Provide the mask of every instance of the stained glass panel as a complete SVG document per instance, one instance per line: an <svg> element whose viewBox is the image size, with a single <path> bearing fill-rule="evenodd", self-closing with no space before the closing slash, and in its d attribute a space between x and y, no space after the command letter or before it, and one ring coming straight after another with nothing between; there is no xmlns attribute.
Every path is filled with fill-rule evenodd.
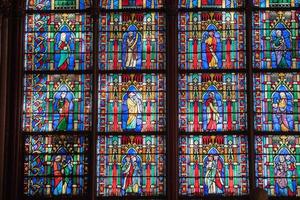
<svg viewBox="0 0 300 200"><path fill-rule="evenodd" d="M300 39L299 41L300 31L299 23L300 17L300 11L290 10L292 11L268 11L254 12L253 17L253 50L254 55L253 60L255 68L267 69L280 68L300 68Z"/></svg>
<svg viewBox="0 0 300 200"><path fill-rule="evenodd" d="M235 195L242 195L248 193L248 161L247 151L248 145L246 136L227 135L223 136L204 136L191 135L187 136L181 136L179 140L179 176L180 180L179 193L186 196L195 196L218 195L230 196Z"/></svg>
<svg viewBox="0 0 300 200"><path fill-rule="evenodd" d="M178 0L178 7L181 8L233 8L242 7L244 4L244 0Z"/></svg>
<svg viewBox="0 0 300 200"><path fill-rule="evenodd" d="M150 73L148 74L143 73L139 74L103 74L99 76L99 120L98 129L102 132L121 132L119 131L144 132L161 131L165 130L165 98L166 100L165 85L166 83L164 74L158 74Z"/></svg>
<svg viewBox="0 0 300 200"><path fill-rule="evenodd" d="M178 95L179 101L179 127L181 131L188 132L205 132L228 131L246 130L246 110L247 106L246 101L246 93L245 89L246 85L246 78L244 74L236 74L234 73L222 74L190 73L188 74L180 74L179 79Z"/></svg>
<svg viewBox="0 0 300 200"><path fill-rule="evenodd" d="M24 173L25 177L24 182L24 191L26 195L40 195L44 196L71 195L77 195L86 193L87 187L87 173L88 163L87 156L88 144L87 137L83 136L46 136L36 135L34 136L25 136L25 154Z"/></svg>
<svg viewBox="0 0 300 200"><path fill-rule="evenodd" d="M185 12L179 14L179 22L178 27L179 33L178 37L179 51L178 59L180 69L238 69L245 68L245 21L243 13L237 12Z"/></svg>
<svg viewBox="0 0 300 200"><path fill-rule="evenodd" d="M300 73L264 73L262 74L254 74L254 97L255 125L255 129L259 131L299 131L300 129L299 119L300 107Z"/></svg>
<svg viewBox="0 0 300 200"><path fill-rule="evenodd" d="M266 190L270 196L300 196L300 177L299 179L300 171L300 137L298 136L281 135L275 136L256 136L255 140L256 158L256 185Z"/></svg>
<svg viewBox="0 0 300 200"><path fill-rule="evenodd" d="M63 74L57 75L35 74L29 74L25 76L24 83L24 94L23 119L23 131L30 132L57 131L76 131L91 130L91 75L72 75Z"/></svg>
<svg viewBox="0 0 300 200"><path fill-rule="evenodd" d="M143 8L155 9L162 8L164 4L164 0L99 0L100 2L100 7L106 9L123 9L134 8L138 9Z"/></svg>
<svg viewBox="0 0 300 200"><path fill-rule="evenodd" d="M165 167L166 165L165 160L166 146L165 137L161 136L139 135L131 136L126 135L122 136L98 136L97 147L97 176L98 174L97 183L97 192L99 196L156 196L165 194Z"/></svg>
<svg viewBox="0 0 300 200"><path fill-rule="evenodd" d="M129 70L152 69L165 69L166 56L165 37L165 15L157 12L139 13L113 12L108 14L102 13L99 20L100 24L100 41L99 65L100 69L110 70L123 69Z"/></svg>
<svg viewBox="0 0 300 200"><path fill-rule="evenodd" d="M25 70L31 71L36 70L40 71L43 70L79 70L90 69L92 57L91 51L92 47L92 35L90 31L92 30L91 20L89 16L76 13L68 14L31 14L27 15L26 20L27 22L25 30Z"/></svg>
<svg viewBox="0 0 300 200"><path fill-rule="evenodd" d="M300 1L298 0L253 0L253 4L254 6L258 6L263 8L276 7L282 7L280 8L289 7L299 7L300 5Z"/></svg>
<svg viewBox="0 0 300 200"><path fill-rule="evenodd" d="M88 0L27 0L26 9L29 10L40 10L38 11L47 10L64 10L81 9L85 9L90 7L90 1Z"/></svg>

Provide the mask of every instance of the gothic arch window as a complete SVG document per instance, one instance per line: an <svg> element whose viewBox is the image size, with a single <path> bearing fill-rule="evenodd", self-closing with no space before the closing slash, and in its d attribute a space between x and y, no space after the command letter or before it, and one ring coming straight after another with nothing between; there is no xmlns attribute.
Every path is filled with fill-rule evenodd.
<svg viewBox="0 0 300 200"><path fill-rule="evenodd" d="M134 0L125 1L117 0L101 1L100 5L101 11L99 18L99 62L98 105L99 113L98 117L97 152L97 196L103 197L112 196L166 196L166 90L166 16L162 9L163 5L163 0L152 0L148 1Z"/></svg>
<svg viewBox="0 0 300 200"><path fill-rule="evenodd" d="M270 196L300 196L299 173L299 141L299 79L300 75L299 54L300 45L299 40L299 22L300 16L299 7L300 3L298 0L280 1L261 1L253 1L258 10L253 12L253 68L255 72L253 76L254 106L255 152L256 156L255 163L256 179L256 186L260 187L266 190Z"/></svg>
<svg viewBox="0 0 300 200"><path fill-rule="evenodd" d="M24 89L22 135L22 141L24 141L24 196L78 196L87 194L88 190L89 159L90 145L89 136L92 130L92 85L93 81L91 71L93 67L92 57L93 49L93 25L89 10L90 6L90 1L60 0L28 0L26 6L24 60Z"/></svg>
<svg viewBox="0 0 300 200"><path fill-rule="evenodd" d="M179 146L179 192L181 196L208 196L212 195L229 196L241 196L249 193L249 174L247 124L247 109L246 76L245 72L246 64L246 58L245 54L246 48L245 13L243 9L245 5L243 1L179 1L178 26L178 63L179 73L178 78Z"/></svg>

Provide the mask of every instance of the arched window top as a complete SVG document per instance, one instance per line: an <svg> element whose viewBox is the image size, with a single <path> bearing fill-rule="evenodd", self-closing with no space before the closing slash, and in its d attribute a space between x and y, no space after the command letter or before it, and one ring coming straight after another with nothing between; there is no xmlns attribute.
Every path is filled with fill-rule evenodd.
<svg viewBox="0 0 300 200"><path fill-rule="evenodd" d="M144 8L155 9L162 8L164 4L165 0L125 0L101 0L99 1L100 5L99 4L100 8L107 9L118 9L135 8Z"/></svg>
<svg viewBox="0 0 300 200"><path fill-rule="evenodd" d="M27 0L26 7L27 10L40 10L38 11L47 10L64 10L81 9L79 10L85 9L90 7L91 3L91 1L89 0Z"/></svg>

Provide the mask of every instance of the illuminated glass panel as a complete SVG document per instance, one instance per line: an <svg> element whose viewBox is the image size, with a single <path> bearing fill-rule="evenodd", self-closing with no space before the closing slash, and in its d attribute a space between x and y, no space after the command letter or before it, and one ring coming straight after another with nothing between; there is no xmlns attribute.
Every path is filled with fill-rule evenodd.
<svg viewBox="0 0 300 200"><path fill-rule="evenodd" d="M263 73L261 74L254 74L254 100L255 122L255 129L259 131L275 131L279 132L284 131L299 131L300 129L299 119L300 107L300 73Z"/></svg>
<svg viewBox="0 0 300 200"><path fill-rule="evenodd" d="M298 0L253 0L253 4L254 6L258 6L263 8L276 7L282 7L280 8L287 7L299 7L300 5L300 1Z"/></svg>
<svg viewBox="0 0 300 200"><path fill-rule="evenodd" d="M92 57L91 51L92 45L92 36L90 31L92 30L91 20L89 16L76 13L71 13L65 14L28 14L26 18L25 39L25 70L31 71L34 70L40 71L45 70L79 70L90 69Z"/></svg>
<svg viewBox="0 0 300 200"><path fill-rule="evenodd" d="M135 8L148 8L153 9L162 8L164 4L164 0L100 0L100 6L101 8L110 9L118 9Z"/></svg>
<svg viewBox="0 0 300 200"><path fill-rule="evenodd" d="M27 2L26 9L29 10L40 10L38 11L47 10L65 10L78 9L82 9L89 8L90 6L90 1L88 0L28 0Z"/></svg>
<svg viewBox="0 0 300 200"><path fill-rule="evenodd" d="M127 135L122 136L98 136L97 145L97 184L98 182L97 192L99 196L157 196L165 194L165 181L166 183L165 174L165 160L166 146L165 137L161 136L147 135L137 135L133 136Z"/></svg>
<svg viewBox="0 0 300 200"><path fill-rule="evenodd" d="M300 34L299 22L300 18L300 11L290 10L292 11L268 11L254 12L253 17L253 45L254 55L253 60L255 68L267 69L280 68L300 68L300 42L299 38Z"/></svg>
<svg viewBox="0 0 300 200"><path fill-rule="evenodd" d="M244 4L244 0L178 0L178 7L185 8L233 8L242 7Z"/></svg>
<svg viewBox="0 0 300 200"><path fill-rule="evenodd" d="M99 22L100 38L99 66L101 70L111 70L122 69L129 70L152 69L165 69L166 56L165 37L165 15L157 12L139 13L113 12L108 14L105 13L101 14Z"/></svg>
<svg viewBox="0 0 300 200"><path fill-rule="evenodd" d="M244 74L226 73L221 74L193 73L189 73L187 74L180 74L179 79L178 95L179 101L179 127L181 131L188 132L205 132L228 131L246 130L246 110L247 106L246 101L246 93L245 89L246 85L246 78Z"/></svg>
<svg viewBox="0 0 300 200"><path fill-rule="evenodd" d="M179 19L178 27L179 33L178 37L179 51L178 60L180 69L238 69L245 68L246 64L245 63L245 22L243 13L237 12L185 12L179 14Z"/></svg>
<svg viewBox="0 0 300 200"><path fill-rule="evenodd" d="M58 131L76 131L91 130L91 75L72 75L63 74L57 75L35 74L29 74L25 75L24 84L24 94L23 117L23 131L29 132Z"/></svg>
<svg viewBox="0 0 300 200"><path fill-rule="evenodd" d="M26 195L50 196L65 195L69 196L72 195L77 195L86 193L87 187L87 174L88 162L86 154L88 149L87 137L83 136L47 136L36 135L32 136L25 136L25 142L24 175L25 176L24 183L24 191Z"/></svg>
<svg viewBox="0 0 300 200"><path fill-rule="evenodd" d="M129 132L140 132L165 131L165 102L166 98L165 87L166 84L165 75L161 74L147 73L142 73L140 74L101 74L99 78L99 119L98 129L102 132L118 132L122 131Z"/></svg>
<svg viewBox="0 0 300 200"><path fill-rule="evenodd" d="M179 191L180 195L189 196L223 195L226 196L239 195L248 194L248 158L247 153L248 145L246 136L227 135L225 136L204 136L190 135L188 136L181 136L179 140L179 175L180 179L179 186Z"/></svg>
<svg viewBox="0 0 300 200"><path fill-rule="evenodd" d="M255 136L256 162L255 160L256 167L256 185L266 190L270 196L300 196L300 180L299 176L300 170L300 137L295 135L294 136L290 135L290 136L281 134L277 136Z"/></svg>

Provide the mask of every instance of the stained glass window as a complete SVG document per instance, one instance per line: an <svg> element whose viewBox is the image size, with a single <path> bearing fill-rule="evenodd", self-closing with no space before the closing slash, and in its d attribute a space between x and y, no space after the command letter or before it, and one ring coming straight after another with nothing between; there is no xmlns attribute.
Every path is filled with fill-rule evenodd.
<svg viewBox="0 0 300 200"><path fill-rule="evenodd" d="M300 107L300 73L263 73L261 74L254 74L254 87L255 95L254 93L255 103L255 126L256 130L261 131L274 131L278 132L285 131L299 131L300 129L299 119Z"/></svg>
<svg viewBox="0 0 300 200"><path fill-rule="evenodd" d="M179 36L178 43L179 49L179 53L178 57L179 61L179 65L181 69L240 69L245 68L245 22L243 12L206 12L183 12L179 14L179 22L178 26ZM210 48L216 53L211 54L209 50Z"/></svg>
<svg viewBox="0 0 300 200"><path fill-rule="evenodd" d="M244 0L178 0L179 3L178 4L179 8L233 8L242 7L244 4Z"/></svg>
<svg viewBox="0 0 300 200"><path fill-rule="evenodd" d="M27 2L26 9L29 10L41 11L46 10L71 10L86 9L90 7L90 1L88 0L27 0Z"/></svg>
<svg viewBox="0 0 300 200"><path fill-rule="evenodd" d="M77 12L90 6L89 1L61 0L29 0L27 3L25 31L24 59L23 120L22 124L24 147L24 192L26 196L63 196L86 195L88 182L89 144L87 134L92 128L92 75L90 71L92 67L92 20L87 11Z"/></svg>
<svg viewBox="0 0 300 200"><path fill-rule="evenodd" d="M109 70L124 69L128 70L132 69L165 69L166 54L165 39L165 16L163 13L155 12L142 13L114 12L107 14L102 14L99 19L100 23L99 27L100 31L100 39L99 68L102 69ZM132 48L133 56L136 57L136 61L132 63L128 59L128 55L130 55L127 49L131 47L128 42L131 37L137 38L134 41L134 48Z"/></svg>
<svg viewBox="0 0 300 200"><path fill-rule="evenodd" d="M98 80L98 128L97 149L97 196L166 196L166 191L166 147L166 77L165 73L166 67L166 17L163 11L163 1L159 0L141 1L115 1L111 0L105 1L100 0L100 8L106 11L99 15L99 58L98 66L100 74ZM142 8L152 8L148 11L143 11Z"/></svg>
<svg viewBox="0 0 300 200"><path fill-rule="evenodd" d="M87 158L88 144L87 136L48 135L50 136L40 135L25 135L25 146L24 171L25 175L24 186L24 193L31 196L36 195L41 196L83 194L87 189L87 174L88 162Z"/></svg>
<svg viewBox="0 0 300 200"><path fill-rule="evenodd" d="M290 10L292 11L262 11L253 13L253 41L254 67L262 69L287 68L300 69L300 46L299 35L300 37L299 29L300 11Z"/></svg>
<svg viewBox="0 0 300 200"><path fill-rule="evenodd" d="M187 198L198 196L238 196L248 194L249 190L248 159L247 149L248 145L247 126L247 109L246 76L244 72L246 68L246 40L245 36L246 25L245 14L243 10L244 1L229 1L225 0L207 1L180 0L178 18L178 66L179 70L178 81L178 118L179 140L179 195ZM212 12L212 7L218 9Z"/></svg>
<svg viewBox="0 0 300 200"><path fill-rule="evenodd" d="M188 136L181 136L179 140L179 165L181 166L179 169L179 176L180 192L182 195L195 196L214 194L242 195L247 193L248 189L248 174L247 137L234 135L220 136L212 136L190 135Z"/></svg>
<svg viewBox="0 0 300 200"><path fill-rule="evenodd" d="M150 196L164 194L165 192L165 171L166 173L165 158L166 148L164 136L148 135L125 135L119 136L99 136L97 142L98 155L97 160L97 173L99 176L97 182L99 186L97 189L99 195L108 196L106 195L115 196L120 196L136 194L144 196Z"/></svg>
<svg viewBox="0 0 300 200"><path fill-rule="evenodd" d="M293 135L289 135L279 134L281 135L260 136L256 136L255 140L256 146L255 145L256 153L256 167L255 165L257 180L257 186L261 187L267 191L269 195L274 196L300 196L299 176L300 148L299 149L300 140L299 136Z"/></svg>
<svg viewBox="0 0 300 200"><path fill-rule="evenodd" d="M129 9L131 8L136 9L145 8L154 9L163 8L164 4L164 0L124 0L99 0L100 2L100 8L109 9Z"/></svg>
<svg viewBox="0 0 300 200"><path fill-rule="evenodd" d="M299 7L299 1L295 0L285 0L281 1L267 0L258 0L253 2L257 8L253 15L253 31L252 35L253 45L253 68L256 70L253 76L254 108L255 148L256 158L255 172L256 178L256 186L260 187L266 190L270 196L300 196L299 179L299 171L298 167L299 163L299 123L300 67L299 63L300 54L299 50L300 46L299 34L300 34L299 24L300 14L296 7Z"/></svg>
<svg viewBox="0 0 300 200"><path fill-rule="evenodd" d="M86 0L28 0L25 5L23 87L23 102L21 135L23 158L23 191L25 198L67 198L76 197L110 198L129 197L165 199L169 191L178 191L179 198L199 198L248 195L250 191L249 177L255 177L252 184L266 190L270 196L300 196L300 133L300 26L300 0L180 0L176 3L162 0L97 0L93 2ZM167 161L168 149L174 150L176 144L178 149L178 167L169 175L177 177L166 177L171 166ZM178 35L174 36L169 30L174 20L173 16L177 16ZM178 188L167 188L167 181L178 180ZM178 102L177 109L168 109L167 100ZM178 66L166 66L173 58ZM167 92L177 88L177 96ZM177 121L176 130L168 123ZM96 190L90 194L90 186ZM171 54L176 47L177 55ZM168 77L173 73L177 77ZM173 71L172 67L179 68ZM250 166L253 162L253 171Z"/></svg>
<svg viewBox="0 0 300 200"><path fill-rule="evenodd" d="M154 73L146 74L142 73L140 74L106 74L100 75L99 80L99 131L104 132L114 132L127 131L142 132L165 131L165 101L166 97L165 90L165 78L163 74L152 74ZM135 93L139 103L135 113L137 119L135 126L129 126L128 123L131 119L130 113L131 109L130 104L127 103L130 99L130 93Z"/></svg>
<svg viewBox="0 0 300 200"><path fill-rule="evenodd" d="M254 6L258 6L264 8L276 7L281 8L288 7L299 7L300 5L300 1L298 0L253 0L253 2Z"/></svg>
<svg viewBox="0 0 300 200"><path fill-rule="evenodd" d="M179 127L181 131L188 132L212 132L229 131L246 130L246 119L247 121L246 112L246 93L245 89L246 81L244 74L219 74L197 73L191 73L187 74L180 74L179 85L179 96L178 98L180 103L179 108ZM216 123L212 123L212 112L218 113Z"/></svg>

